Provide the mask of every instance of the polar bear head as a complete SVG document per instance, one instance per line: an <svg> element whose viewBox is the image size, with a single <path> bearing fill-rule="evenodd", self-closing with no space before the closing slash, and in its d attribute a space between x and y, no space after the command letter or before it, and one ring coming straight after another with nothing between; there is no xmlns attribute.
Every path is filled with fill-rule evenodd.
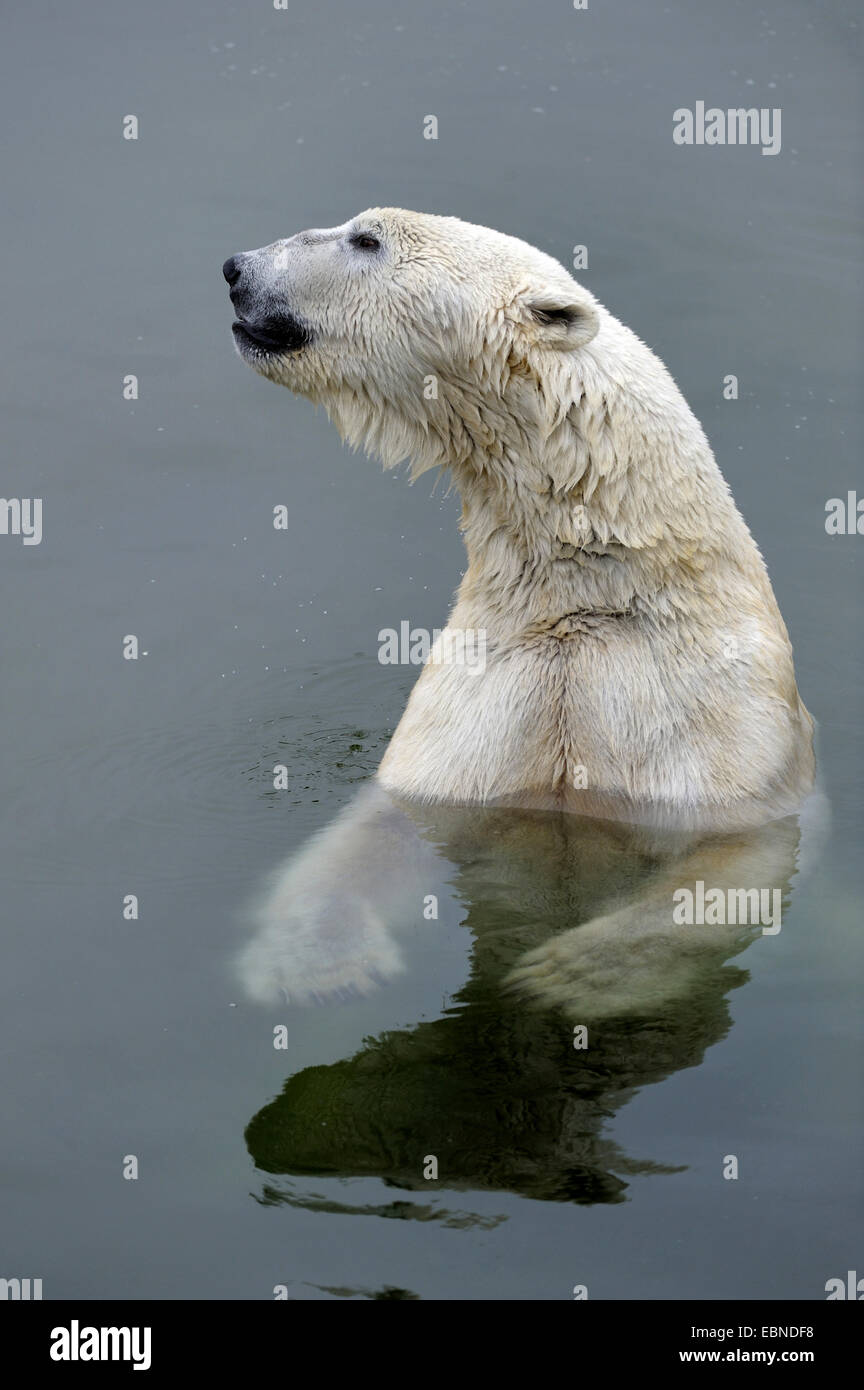
<svg viewBox="0 0 864 1390"><path fill-rule="evenodd" d="M516 238L454 218L377 207L331 229L314 229L229 258L223 268L236 314L233 331L238 353L260 374L324 405L345 438L379 452L387 463L426 451L425 463L454 462L453 451L469 452L477 436L471 425L481 399L501 396L513 374L549 371L550 358L578 352L599 330L599 305L553 258ZM463 439L455 439L447 418L455 409ZM448 409L434 406L444 397Z"/></svg>

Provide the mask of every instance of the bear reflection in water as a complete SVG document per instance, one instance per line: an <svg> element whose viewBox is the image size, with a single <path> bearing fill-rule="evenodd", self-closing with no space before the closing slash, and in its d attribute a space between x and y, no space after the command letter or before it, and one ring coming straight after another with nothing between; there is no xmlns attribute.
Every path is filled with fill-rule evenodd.
<svg viewBox="0 0 864 1390"><path fill-rule="evenodd" d="M675 924L673 894L700 881L713 887L780 890L784 923L808 814L785 817L757 828L708 837L550 812L398 805L374 784L325 831L274 877L256 912L255 932L237 963L247 994L259 1000L313 1001L370 991L406 970L404 945L422 918L423 895L446 878L455 893L472 943L469 977L444 1016L367 1040L354 1057L300 1071L250 1123L246 1138L257 1168L273 1174L381 1177L388 1186L429 1195L436 1190L501 1190L546 1200L588 1203L622 1201L628 1174L680 1171L624 1155L603 1130L636 1090L701 1062L706 1049L724 1037L730 1025L727 993L747 981L748 972L728 962L762 937L762 926ZM372 1209L324 1201L324 1208L461 1224L461 1217L403 1201ZM289 1189L267 1188L267 1199L322 1205ZM777 950L783 931L765 936L761 950ZM427 1156L437 1159L437 1181L423 1176Z"/></svg>

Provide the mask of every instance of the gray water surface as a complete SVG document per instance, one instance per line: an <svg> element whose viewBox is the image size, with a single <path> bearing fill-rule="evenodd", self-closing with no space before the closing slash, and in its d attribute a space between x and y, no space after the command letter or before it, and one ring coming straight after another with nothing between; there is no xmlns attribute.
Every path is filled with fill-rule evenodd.
<svg viewBox="0 0 864 1390"><path fill-rule="evenodd" d="M0 87L4 132L3 495L44 499L43 543L2 535L2 902L2 1277L43 1278L45 1298L271 1298L278 1284L294 1299L370 1297L389 1289L429 1299L567 1299L583 1283L593 1298L823 1298L826 1280L860 1267L862 880L860 537L825 534L825 502L860 485L862 426L854 388L861 320L855 5L789 0L568 5L339 3L277 11L263 0L50 3L8 15ZM584 283L663 357L701 421L766 561L795 647L799 688L820 725L820 762L833 822L818 864L790 881L782 931L700 971L685 999L611 1023L587 1055L573 1052L569 1024L505 1001L487 967L532 922L555 930L574 907L553 824L515 826L513 856L461 858L440 828L440 917L413 930L406 972L364 999L307 1008L249 1003L233 969L250 902L267 875L363 789L398 719L417 671L377 663L380 628L441 626L463 566L456 497L426 475L415 485L344 449L323 415L250 373L234 356L221 262L231 253L384 204L456 215L522 236L570 265L574 245L589 247ZM676 147L671 112L696 103L783 108L783 149ZM651 867L601 829L587 830L580 861L597 889L633 882ZM422 1179L422 1157L446 1154L440 1182ZM127 113L140 120L138 141L121 138ZM724 1156L738 1156L739 1180L722 1179ZM273 790L274 764L288 766L288 790ZM439 140L422 139L426 115L438 115ZM126 375L139 377L139 400L122 399ZM727 373L740 381L738 401L722 399ZM139 920L122 917L127 894L139 896ZM271 526L278 503L288 506L288 532ZM123 661L126 634L148 655ZM138 1181L123 1180L127 1155L138 1158Z"/></svg>

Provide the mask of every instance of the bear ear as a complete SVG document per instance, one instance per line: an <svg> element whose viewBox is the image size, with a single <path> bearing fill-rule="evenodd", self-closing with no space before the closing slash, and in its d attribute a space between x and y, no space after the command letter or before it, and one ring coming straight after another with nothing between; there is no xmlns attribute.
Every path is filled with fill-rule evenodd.
<svg viewBox="0 0 864 1390"><path fill-rule="evenodd" d="M528 298L525 305L529 328L538 345L566 351L575 350L590 341L599 330L599 317L593 304L588 301L580 301L574 296L555 291L534 295Z"/></svg>

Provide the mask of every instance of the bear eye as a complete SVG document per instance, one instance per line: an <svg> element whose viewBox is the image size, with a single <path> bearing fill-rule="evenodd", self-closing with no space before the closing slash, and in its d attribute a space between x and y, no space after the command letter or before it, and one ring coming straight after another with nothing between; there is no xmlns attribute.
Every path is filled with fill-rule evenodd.
<svg viewBox="0 0 864 1390"><path fill-rule="evenodd" d="M376 237L370 234L361 233L353 235L350 239L351 245L359 249L370 251L375 251L380 249L381 243Z"/></svg>

